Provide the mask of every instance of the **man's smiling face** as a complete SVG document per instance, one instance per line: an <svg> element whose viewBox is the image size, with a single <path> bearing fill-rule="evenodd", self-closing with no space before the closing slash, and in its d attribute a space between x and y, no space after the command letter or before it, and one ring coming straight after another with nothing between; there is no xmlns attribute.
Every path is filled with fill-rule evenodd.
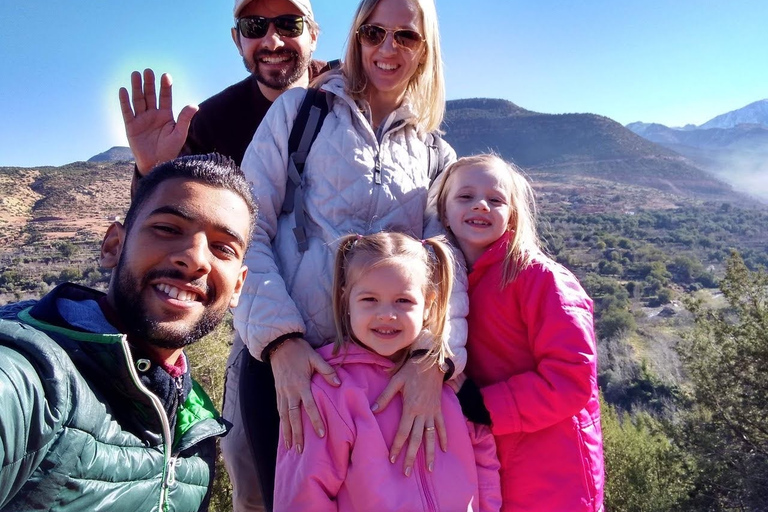
<svg viewBox="0 0 768 512"><path fill-rule="evenodd" d="M102 248L102 266L115 268L107 297L120 316L128 335L160 348L179 349L197 340L212 330L220 321L228 308L237 304L247 270L242 264L246 249L250 218L247 206L241 197L229 190L208 185L201 182L177 178L162 182L142 206L128 233L118 224L110 228Z"/></svg>
<svg viewBox="0 0 768 512"><path fill-rule="evenodd" d="M270 24L267 33L264 37L253 39L245 38L233 28L232 37L249 72L253 73L261 84L276 91L282 91L293 86L304 76L308 76L308 69L317 41L317 33L305 19L302 34L296 37L281 36L275 29L274 23ZM253 16L261 16L269 18L286 15L302 16L302 12L290 0L254 0L246 5L239 14L240 17Z"/></svg>

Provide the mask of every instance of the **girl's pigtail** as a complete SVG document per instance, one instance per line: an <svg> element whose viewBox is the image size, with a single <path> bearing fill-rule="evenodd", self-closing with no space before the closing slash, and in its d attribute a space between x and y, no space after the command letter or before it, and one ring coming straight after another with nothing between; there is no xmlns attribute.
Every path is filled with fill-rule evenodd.
<svg viewBox="0 0 768 512"><path fill-rule="evenodd" d="M349 260L349 254L360 236L352 233L342 238L336 256L334 268L334 277L332 299L333 312L336 331L336 340L334 344L334 354L338 353L348 336L351 335L351 327L349 315L349 305L346 299L346 267Z"/></svg>
<svg viewBox="0 0 768 512"><path fill-rule="evenodd" d="M430 247L434 256L430 255L431 280L433 288L433 298L426 321L424 326L435 336L435 342L432 351L437 357L438 363L442 365L446 359L453 355L444 337L448 307L453 286L455 261L452 252L444 236L437 236L422 241L428 252Z"/></svg>

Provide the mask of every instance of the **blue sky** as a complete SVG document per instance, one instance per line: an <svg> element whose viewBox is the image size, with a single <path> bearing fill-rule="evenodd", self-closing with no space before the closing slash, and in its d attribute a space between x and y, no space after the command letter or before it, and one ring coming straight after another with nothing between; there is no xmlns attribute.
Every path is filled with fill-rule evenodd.
<svg viewBox="0 0 768 512"><path fill-rule="evenodd" d="M608 116L623 124L635 121L658 122L672 126L697 123L768 97L768 68L766 64L768 5L764 0L437 0L449 99L473 97L505 98L524 108L545 113L589 112ZM0 5L0 166L58 165L86 159L115 145L126 145L117 97L118 87L129 85L130 71L147 67L174 75L175 110L187 103L197 103L244 77L246 73L228 32L232 22L232 0L80 0L76 2L29 2L25 0L1 0ZM322 31L316 56L322 60L341 56L357 0L314 0L313 7Z"/></svg>

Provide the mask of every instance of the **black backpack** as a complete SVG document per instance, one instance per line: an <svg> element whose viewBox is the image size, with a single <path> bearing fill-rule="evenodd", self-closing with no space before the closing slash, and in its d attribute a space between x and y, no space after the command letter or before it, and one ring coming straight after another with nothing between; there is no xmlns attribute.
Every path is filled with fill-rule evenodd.
<svg viewBox="0 0 768 512"><path fill-rule="evenodd" d="M289 137L288 146L289 157L288 166L288 179L282 211L287 213L295 210L295 219L296 225L293 230L297 241L299 251L303 252L307 250L308 246L306 235L302 188L302 174L308 153L322 126L324 120L330 109L331 96L321 89L309 87L300 107ZM431 131L427 136L426 144L428 148L428 162L430 186L443 170L443 157L441 153L440 134Z"/></svg>

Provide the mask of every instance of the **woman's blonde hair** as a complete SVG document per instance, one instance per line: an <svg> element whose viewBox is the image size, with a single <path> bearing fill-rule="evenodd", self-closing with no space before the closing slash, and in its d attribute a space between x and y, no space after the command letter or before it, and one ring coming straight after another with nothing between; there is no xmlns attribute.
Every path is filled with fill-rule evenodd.
<svg viewBox="0 0 768 512"><path fill-rule="evenodd" d="M427 332L421 332L432 340L427 357L440 364L452 355L444 338L448 304L453 284L454 270L454 259L445 237L439 236L420 241L402 233L390 232L381 232L370 235L348 235L342 238L336 257L332 298L337 337L334 347L336 352L349 340L359 343L352 331L350 315L349 294L358 276L377 267L399 263L415 273L422 271L425 278L425 305L428 309L423 326ZM404 362L409 354L405 353L400 363Z"/></svg>
<svg viewBox="0 0 768 512"><path fill-rule="evenodd" d="M498 170L510 179L511 193L507 199L511 208L508 229L512 234L507 247L503 267L501 287L504 287L515 280L519 273L530 265L536 255L542 252L536 226L537 214L534 192L527 178L520 168L492 153L462 157L447 168L439 190L437 203L438 213L442 222L446 222L446 208L451 179L461 168L475 166Z"/></svg>
<svg viewBox="0 0 768 512"><path fill-rule="evenodd" d="M434 0L407 0L417 8L421 17L421 33L424 38L424 60L419 66L407 87L406 96L417 116L417 129L425 133L439 130L445 111L445 86L439 36L438 21ZM357 9L348 38L346 54L342 66L342 71L346 79L347 92L355 99L363 99L368 85L368 80L363 68L361 47L357 37L357 31L369 18L380 0L362 0Z"/></svg>

